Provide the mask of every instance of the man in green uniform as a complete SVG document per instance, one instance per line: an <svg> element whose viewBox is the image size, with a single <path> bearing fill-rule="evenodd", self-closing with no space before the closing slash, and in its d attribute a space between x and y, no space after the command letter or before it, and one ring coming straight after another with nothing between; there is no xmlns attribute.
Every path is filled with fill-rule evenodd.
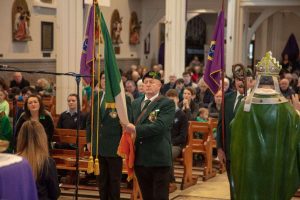
<svg viewBox="0 0 300 200"><path fill-rule="evenodd" d="M120 184L122 173L122 158L117 155L117 151L122 134L122 127L119 118L115 109L105 109L105 92L105 76L103 71L100 76L101 78L100 82L102 90L99 95L100 101L100 109L98 109L98 95L95 95L94 102L94 109L93 132L93 142L92 147L93 155L96 156L97 144L97 125L99 129L98 144L98 157L100 164L100 176L97 176L97 180L99 188L100 198L102 200L120 200ZM87 122L87 138L88 148L90 151L91 141L91 117L88 117ZM131 116L131 109L130 98L126 97L127 110L128 116ZM97 122L97 112L100 112L99 118Z"/></svg>
<svg viewBox="0 0 300 200"><path fill-rule="evenodd" d="M175 105L173 101L159 94L162 85L160 80L161 76L158 72L150 71L143 78L145 96L137 98L132 104L134 125L130 124L126 126L126 130L132 133L132 136L135 140L135 171L142 194L144 200L152 200L156 199L163 200L168 200L169 190L169 179L170 168L172 164L171 126L174 119L175 111Z"/></svg>

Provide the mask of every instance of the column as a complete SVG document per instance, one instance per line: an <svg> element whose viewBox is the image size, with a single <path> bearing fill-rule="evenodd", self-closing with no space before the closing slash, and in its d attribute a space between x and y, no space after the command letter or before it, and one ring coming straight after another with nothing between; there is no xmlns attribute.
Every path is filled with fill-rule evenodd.
<svg viewBox="0 0 300 200"><path fill-rule="evenodd" d="M185 43L186 21L186 0L166 0L166 17L165 40L165 79L167 83L169 75L174 74L178 77L181 77L184 71L185 67Z"/></svg>
<svg viewBox="0 0 300 200"><path fill-rule="evenodd" d="M56 72L62 73L71 72L79 73L80 69L80 60L82 48L83 34L83 6L82 1L66 0L62 1L57 1L57 25L56 29L57 47L57 65ZM56 79L56 112L60 113L67 108L67 101L66 101L68 94L72 93L76 93L76 82L74 77L58 76Z"/></svg>

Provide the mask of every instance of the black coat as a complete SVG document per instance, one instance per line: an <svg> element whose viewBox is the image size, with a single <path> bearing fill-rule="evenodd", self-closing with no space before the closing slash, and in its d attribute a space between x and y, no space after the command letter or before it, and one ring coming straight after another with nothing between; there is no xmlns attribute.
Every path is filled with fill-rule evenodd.
<svg viewBox="0 0 300 200"><path fill-rule="evenodd" d="M178 109L179 110L176 110L172 128L171 131L171 137L172 145L175 146L185 147L186 143L188 128L188 119L185 114L182 110Z"/></svg>
<svg viewBox="0 0 300 200"><path fill-rule="evenodd" d="M39 121L43 126L47 136L49 149L51 149L51 143L54 132L54 124L51 116L49 115L51 114L46 113L45 115L41 116L40 117ZM17 140L18 135L21 128L24 122L27 121L26 116L25 118L25 113L22 113L16 124L13 140L14 148L16 148Z"/></svg>
<svg viewBox="0 0 300 200"><path fill-rule="evenodd" d="M47 163L44 167L42 173L39 177L36 183L38 194L39 200L57 200L60 195L60 191L57 173L55 161L50 157L49 158Z"/></svg>
<svg viewBox="0 0 300 200"><path fill-rule="evenodd" d="M77 129L77 124L78 114L76 113L72 115L70 114L71 113L66 111L61 114L57 123L57 128L68 129ZM86 114L82 113L80 113L80 123L79 121L80 126L79 129L84 130L86 127Z"/></svg>
<svg viewBox="0 0 300 200"><path fill-rule="evenodd" d="M19 83L18 83L14 80L13 79L10 83L10 88L15 87L19 87L17 88L23 89L25 87L30 86L30 85L29 81L28 81L23 78L22 77L22 81Z"/></svg>

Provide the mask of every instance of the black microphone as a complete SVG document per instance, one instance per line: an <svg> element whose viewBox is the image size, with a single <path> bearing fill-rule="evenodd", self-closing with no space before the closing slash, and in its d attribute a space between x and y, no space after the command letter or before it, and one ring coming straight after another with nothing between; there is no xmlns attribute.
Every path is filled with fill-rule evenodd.
<svg viewBox="0 0 300 200"><path fill-rule="evenodd" d="M5 69L6 69L10 66L4 64L0 64L0 68Z"/></svg>

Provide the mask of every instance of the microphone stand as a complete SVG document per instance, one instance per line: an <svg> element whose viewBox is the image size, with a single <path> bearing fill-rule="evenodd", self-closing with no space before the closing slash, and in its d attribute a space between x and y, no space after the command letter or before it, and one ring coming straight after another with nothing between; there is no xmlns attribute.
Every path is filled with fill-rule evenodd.
<svg viewBox="0 0 300 200"><path fill-rule="evenodd" d="M79 88L81 77L92 77L88 75L83 75L72 72L62 73L53 72L39 71L21 70L16 67L10 67L6 65L1 65L0 63L0 71L13 72L20 72L32 74L44 74L58 76L62 75L63 76L68 76L75 77L76 82L77 96L77 110L78 116L77 120L76 133L76 160L75 164L76 170L76 175L75 194L75 198L76 200L78 199L78 195L79 175L79 139L80 119L80 113L81 115L80 108ZM13 122L15 117L14 115L16 114L13 114ZM14 111L15 105L15 104L14 104L13 109Z"/></svg>

